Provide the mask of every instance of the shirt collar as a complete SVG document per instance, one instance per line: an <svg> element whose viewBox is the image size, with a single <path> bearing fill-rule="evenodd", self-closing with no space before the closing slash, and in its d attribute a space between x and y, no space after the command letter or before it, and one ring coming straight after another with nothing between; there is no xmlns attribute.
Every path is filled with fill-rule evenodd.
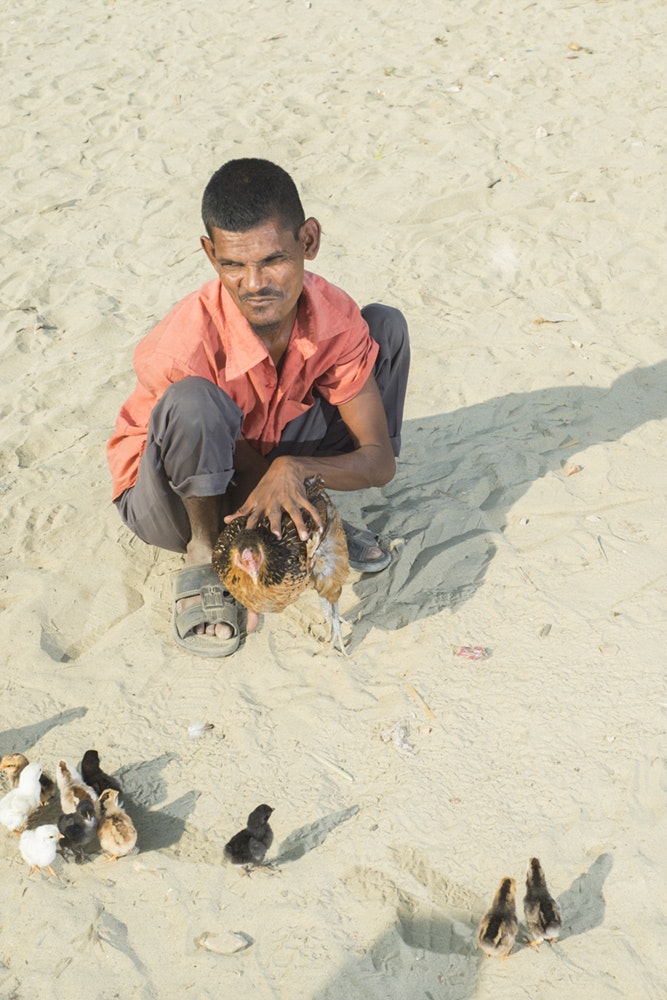
<svg viewBox="0 0 667 1000"><path fill-rule="evenodd" d="M218 278L205 285L203 296L207 309L221 339L225 353L225 376L230 380L240 377L269 357L266 347L256 335Z"/></svg>
<svg viewBox="0 0 667 1000"><path fill-rule="evenodd" d="M240 377L271 356L262 341L254 332L218 278L204 286L203 296L207 309L224 345L226 359L225 368L226 377L230 380ZM313 294L313 286L317 279L309 272L305 272L303 289L299 302L296 319L287 350L297 349L305 361L317 353L318 343L329 339L339 333L339 325L332 321L331 309L327 310L326 317L322 314L317 295Z"/></svg>

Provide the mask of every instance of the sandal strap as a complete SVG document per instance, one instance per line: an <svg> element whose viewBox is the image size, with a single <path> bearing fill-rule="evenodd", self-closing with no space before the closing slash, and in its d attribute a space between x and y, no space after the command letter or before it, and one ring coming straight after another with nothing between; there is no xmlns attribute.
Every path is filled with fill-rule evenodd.
<svg viewBox="0 0 667 1000"><path fill-rule="evenodd" d="M227 624L233 631L232 639L239 635L238 618L238 606L234 598L223 586L212 567L207 564L200 566L186 567L179 573L175 582L174 602L191 597L200 597L200 602L174 615L174 625L179 636L184 640L197 625L204 623L213 624Z"/></svg>
<svg viewBox="0 0 667 1000"><path fill-rule="evenodd" d="M391 554L381 545L379 537L368 529L356 527L343 520L343 525L346 536L350 566L354 569L364 572L377 572L387 567L391 561ZM369 551L375 547L381 548L382 555L369 558Z"/></svg>

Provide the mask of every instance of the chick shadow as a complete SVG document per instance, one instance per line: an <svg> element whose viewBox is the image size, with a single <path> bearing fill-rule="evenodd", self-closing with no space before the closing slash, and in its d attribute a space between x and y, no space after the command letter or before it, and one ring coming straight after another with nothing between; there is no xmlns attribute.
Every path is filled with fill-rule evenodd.
<svg viewBox="0 0 667 1000"><path fill-rule="evenodd" d="M460 929L461 925L443 915L421 914L405 902L397 908L396 932L404 943L412 948L444 955L462 955L472 959L477 966L483 957L474 942L474 938L469 934L463 934Z"/></svg>
<svg viewBox="0 0 667 1000"><path fill-rule="evenodd" d="M638 426L667 416L667 360L651 366L639 367L619 376L610 387L564 385L529 392L511 393L440 415L406 421L403 428L403 447L395 479L381 491L381 499L355 511L355 495L337 494L336 500L345 518L360 520L385 539L400 540L391 566L380 574L363 576L352 586L358 602L345 616L354 625L350 648L356 647L374 624L385 630L395 630L447 608L456 607L474 595L483 582L489 566L503 538L508 512L533 483L553 472L562 472L563 463L575 452L585 466L585 450L599 443L615 441Z"/></svg>
<svg viewBox="0 0 667 1000"><path fill-rule="evenodd" d="M569 888L558 898L563 918L563 924L560 937L561 941L586 933L603 924L606 906L603 891L604 883L613 866L613 855L604 852L595 860L588 871L577 877Z"/></svg>
<svg viewBox="0 0 667 1000"><path fill-rule="evenodd" d="M362 996L367 1000L468 1000L478 994L480 969L485 958L476 947L473 935L461 933L460 925L443 914L416 914L410 906L398 907L396 922L377 939L365 954L350 960L323 989L313 996L312 1000L347 1000L351 997Z"/></svg>
<svg viewBox="0 0 667 1000"><path fill-rule="evenodd" d="M177 757L173 754L164 754L154 759L126 765L115 774L123 790L121 799L137 830L137 842L141 852L168 848L179 842L186 829L187 820L194 810L197 801L201 793L194 788L160 808L155 807L167 798L167 785L162 772L169 763Z"/></svg>
<svg viewBox="0 0 667 1000"><path fill-rule="evenodd" d="M39 722L9 729L0 733L0 757L14 752L26 753L48 732L55 727L65 725L75 720L84 717L89 709L83 706L66 710Z"/></svg>
<svg viewBox="0 0 667 1000"><path fill-rule="evenodd" d="M127 926L106 909L102 904L97 903L96 912L87 929L81 934L72 939L70 943L80 952L92 952L95 960L99 960L98 947L104 953L107 946L117 951L127 957L141 976L145 979L148 975L148 970L130 944Z"/></svg>
<svg viewBox="0 0 667 1000"><path fill-rule="evenodd" d="M273 866L278 867L286 863L297 861L308 852L320 846L332 831L359 813L359 806L355 805L343 810L323 817L292 832L281 844L278 855L272 862Z"/></svg>

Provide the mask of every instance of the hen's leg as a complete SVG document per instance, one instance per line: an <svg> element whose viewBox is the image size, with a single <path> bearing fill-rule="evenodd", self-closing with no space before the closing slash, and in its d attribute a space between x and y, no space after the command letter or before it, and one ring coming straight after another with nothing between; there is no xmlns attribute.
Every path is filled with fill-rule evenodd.
<svg viewBox="0 0 667 1000"><path fill-rule="evenodd" d="M331 630L331 646L335 649L337 644L341 652L344 656L348 656L342 632L341 623L337 602L332 604L324 598L321 598L329 626Z"/></svg>

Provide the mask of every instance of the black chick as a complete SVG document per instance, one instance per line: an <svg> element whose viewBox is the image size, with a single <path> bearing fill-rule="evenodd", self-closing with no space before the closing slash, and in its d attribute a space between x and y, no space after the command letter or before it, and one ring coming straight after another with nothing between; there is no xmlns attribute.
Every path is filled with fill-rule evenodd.
<svg viewBox="0 0 667 1000"><path fill-rule="evenodd" d="M98 820L93 803L87 799L83 799L78 802L76 809L73 813L65 813L60 816L57 826L67 843L79 856L80 861L83 857L83 847L94 838L98 827Z"/></svg>
<svg viewBox="0 0 667 1000"><path fill-rule="evenodd" d="M269 824L269 818L274 810L266 804L262 804L252 811L247 820L247 827L233 836L225 846L224 851L225 856L234 864L260 864L264 859L266 852L273 842L273 832Z"/></svg>
<svg viewBox="0 0 667 1000"><path fill-rule="evenodd" d="M85 752L81 762L81 773L85 782L92 787L99 796L105 789L112 789L122 793L122 789L118 781L101 770L99 761L100 761L98 752L94 749L90 749Z"/></svg>

